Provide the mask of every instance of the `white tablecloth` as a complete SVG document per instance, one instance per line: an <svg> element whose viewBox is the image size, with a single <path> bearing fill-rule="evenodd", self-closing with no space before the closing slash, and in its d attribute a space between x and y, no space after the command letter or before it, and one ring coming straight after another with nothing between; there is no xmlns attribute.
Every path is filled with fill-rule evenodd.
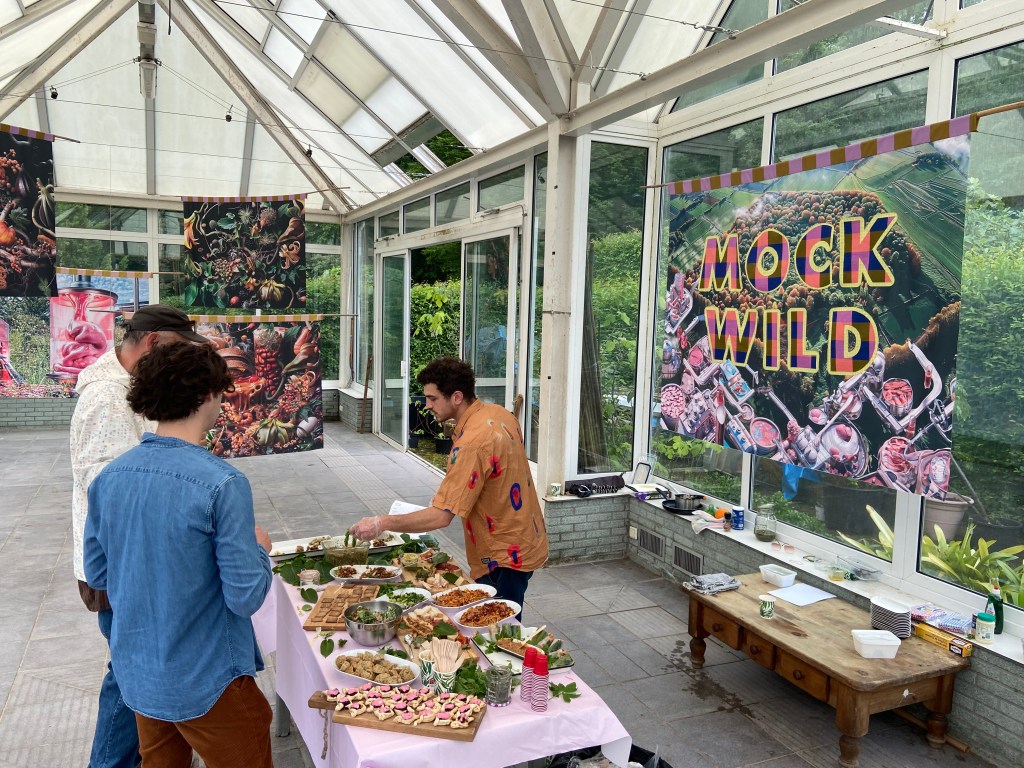
<svg viewBox="0 0 1024 768"><path fill-rule="evenodd" d="M535 713L517 698L509 707L489 709L474 741L468 743L333 724L329 728L329 744L326 757L321 757L324 739L324 710L310 709L306 704L314 691L354 685L353 679L337 672L332 657L323 660L319 652L319 637L302 629L305 614L299 615L298 606L304 604L297 591L275 575L273 587L262 610L254 619L258 638L265 653L276 648L277 693L286 704L317 768L406 768L417 765L463 765L478 768L497 768L599 744L608 758L621 767L626 765L632 741L628 733L602 699L571 671L558 674L552 679L560 683L576 682L580 697L569 702L550 700L547 713ZM344 650L361 648L350 640ZM269 615L276 615L276 623L269 620Z"/></svg>

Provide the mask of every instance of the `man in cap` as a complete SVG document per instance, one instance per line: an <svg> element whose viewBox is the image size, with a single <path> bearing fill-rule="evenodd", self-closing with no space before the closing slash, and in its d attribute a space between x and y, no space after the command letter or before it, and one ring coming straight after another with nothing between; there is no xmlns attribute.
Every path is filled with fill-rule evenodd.
<svg viewBox="0 0 1024 768"><path fill-rule="evenodd" d="M70 443L73 478L72 508L74 543L74 569L83 601L90 611L97 613L100 630L109 643L112 613L105 591L91 589L86 582L83 559L83 539L88 507L87 491L91 482L112 460L139 443L143 433L154 429L156 424L131 411L126 399L131 372L139 361L157 346L177 342L207 343L207 339L195 332L195 324L186 314L172 307L161 305L147 305L135 312L124 324L125 333L121 345L105 353L80 374L76 388L79 397L70 427ZM89 767L94 768L122 768L139 765L138 737L134 714L124 703L112 669L109 665L99 695L99 709Z"/></svg>

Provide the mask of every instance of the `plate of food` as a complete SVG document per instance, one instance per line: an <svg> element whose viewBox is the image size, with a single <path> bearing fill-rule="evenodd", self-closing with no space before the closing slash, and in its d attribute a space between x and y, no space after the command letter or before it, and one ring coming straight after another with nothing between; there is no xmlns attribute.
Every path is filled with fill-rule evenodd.
<svg viewBox="0 0 1024 768"><path fill-rule="evenodd" d="M422 534L404 534L409 539L403 538L403 534L388 531L383 531L381 536L370 541L370 552L372 553L384 551L392 548L404 545L410 541L419 539Z"/></svg>
<svg viewBox="0 0 1024 768"><path fill-rule="evenodd" d="M272 543L269 556L272 560L279 561L291 558L301 554L313 557L323 555L323 542L333 538L328 535L295 539Z"/></svg>
<svg viewBox="0 0 1024 768"><path fill-rule="evenodd" d="M500 624L507 623L515 619L522 609L520 605L513 601L501 599L492 599L465 609L454 615L453 620L461 626L472 628L487 627L493 624Z"/></svg>
<svg viewBox="0 0 1024 768"><path fill-rule="evenodd" d="M331 569L330 573L333 579L348 582L358 582L370 584L391 582L398 581L401 577L400 568L393 566L347 565L342 565Z"/></svg>
<svg viewBox="0 0 1024 768"><path fill-rule="evenodd" d="M425 606L405 613L399 626L399 634L411 637L428 637L433 635L435 628L442 624L451 626L449 618L439 610L431 605ZM456 630L452 625L452 635Z"/></svg>
<svg viewBox="0 0 1024 768"><path fill-rule="evenodd" d="M386 596L389 601L401 605L405 611L409 611L418 608L427 604L431 596L429 591L418 587L406 587L404 588L391 590Z"/></svg>
<svg viewBox="0 0 1024 768"><path fill-rule="evenodd" d="M511 665L514 674L521 674L526 647L531 645L548 655L549 671L553 673L571 668L575 664L572 656L562 648L562 642L542 628L530 628L511 624L499 627L496 636L492 636L488 629L477 631L472 639L479 651L494 665Z"/></svg>
<svg viewBox="0 0 1024 768"><path fill-rule="evenodd" d="M484 584L470 584L450 589L434 594L431 599L432 603L446 613L454 613L493 597L496 593L495 587Z"/></svg>
<svg viewBox="0 0 1024 768"><path fill-rule="evenodd" d="M396 685L411 683L419 677L419 666L415 663L397 656L380 651L350 650L340 652L335 658L334 663L339 672L357 679L365 683Z"/></svg>

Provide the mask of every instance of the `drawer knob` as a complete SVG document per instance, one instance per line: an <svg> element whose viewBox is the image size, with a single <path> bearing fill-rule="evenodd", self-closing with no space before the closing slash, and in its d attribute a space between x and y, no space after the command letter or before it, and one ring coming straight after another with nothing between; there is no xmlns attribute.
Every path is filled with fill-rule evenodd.
<svg viewBox="0 0 1024 768"><path fill-rule="evenodd" d="M794 679L798 680L802 680L804 677L804 673L802 670L796 669L798 670L794 670L793 675Z"/></svg>
<svg viewBox="0 0 1024 768"><path fill-rule="evenodd" d="M712 626L712 630L716 632L721 631L722 631L723 627L723 625L719 623L713 623Z"/></svg>
<svg viewBox="0 0 1024 768"><path fill-rule="evenodd" d="M759 654L761 650L759 645L754 644L750 646L750 652L755 655Z"/></svg>

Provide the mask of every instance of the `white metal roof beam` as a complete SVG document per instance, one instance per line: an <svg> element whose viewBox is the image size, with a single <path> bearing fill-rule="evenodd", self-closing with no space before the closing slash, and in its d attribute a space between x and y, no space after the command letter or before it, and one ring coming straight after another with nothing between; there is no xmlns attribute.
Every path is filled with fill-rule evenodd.
<svg viewBox="0 0 1024 768"><path fill-rule="evenodd" d="M258 43L239 26L232 17L221 9L216 3L209 0L194 0L204 11L217 19L224 29L251 52L258 57L265 56L261 49L263 44ZM316 105L298 90L292 92L316 113L334 131L345 138L365 160L368 166L364 169L376 173L379 167L372 157L339 126ZM311 146L315 146L339 165L367 193L376 196L380 196L367 185L356 172L361 169L347 167L344 161L304 134ZM267 60L267 69L285 83L290 83L289 79L281 69ZM270 133L276 127L281 125L281 119L275 119L274 125L263 125Z"/></svg>
<svg viewBox="0 0 1024 768"><path fill-rule="evenodd" d="M158 0L163 10L171 16L173 22L239 98L253 117L262 123L270 135L293 163L338 212L354 209L354 205L336 186L335 182L319 165L305 154L305 150L291 131L279 124L278 116L243 74L235 62L226 55L203 24L202 25L184 2L173 3L168 9L169 0Z"/></svg>
<svg viewBox="0 0 1024 768"><path fill-rule="evenodd" d="M904 21L888 17L883 17L872 21L873 26L881 27L891 32L902 32L907 34L925 39L938 40L944 39L949 35L946 31L928 27L922 25Z"/></svg>
<svg viewBox="0 0 1024 768"><path fill-rule="evenodd" d="M602 68L596 71L592 81L592 89L595 94L606 94L610 88L611 74L610 70L618 69L622 65L630 45L651 4L651 0L634 0L632 6L626 10L628 15L613 43L608 50L606 61L595 62Z"/></svg>
<svg viewBox="0 0 1024 768"><path fill-rule="evenodd" d="M70 5L75 0L39 0L27 12L22 5L23 15L0 28L0 40L15 34L54 12Z"/></svg>
<svg viewBox="0 0 1024 768"><path fill-rule="evenodd" d="M606 0L599 14L587 43L580 55L576 70L573 75L574 79L582 84L591 84L598 72L597 68L607 55L615 33L622 19L622 14L629 0Z"/></svg>
<svg viewBox="0 0 1024 768"><path fill-rule="evenodd" d="M485 73L460 45L456 44L449 34L426 12L419 5L415 0L406 0L406 3L432 30L474 73L494 94L528 126L536 126L535 121L521 109L489 75ZM365 41L358 29L350 28L349 31L383 66L387 66ZM428 106L432 114L440 120L441 118L437 111L400 77L393 72L394 76L424 104ZM460 141L465 145L465 138L458 135L456 131L449 126L449 130L456 134Z"/></svg>
<svg viewBox="0 0 1024 768"><path fill-rule="evenodd" d="M4 94L0 96L0 120L4 119L91 42L104 31L130 7L134 5L137 0L112 0L101 4L59 38L4 87Z"/></svg>
<svg viewBox="0 0 1024 768"><path fill-rule="evenodd" d="M575 51L565 49L556 24L545 0L501 0L522 45L526 61L550 110L557 115L565 114L569 110L571 76L577 62Z"/></svg>
<svg viewBox="0 0 1024 768"><path fill-rule="evenodd" d="M240 180L240 197L247 197L249 192L256 123L252 116L247 115L245 125L245 130L243 144L242 164ZM325 205L328 200L324 197Z"/></svg>
<svg viewBox="0 0 1024 768"><path fill-rule="evenodd" d="M855 27L910 5L913 0L808 0L803 4L738 33L734 39L726 40L707 48L575 110L563 122L562 129L564 133L577 136L594 131L662 103L685 89L698 87L759 64L776 56L805 47L821 39Z"/></svg>
<svg viewBox="0 0 1024 768"><path fill-rule="evenodd" d="M546 100L533 72L516 43L474 0L466 0L456 3L451 0L432 0L435 6L480 52L490 63L503 73L510 83L531 106L538 111L545 120L552 119L556 115Z"/></svg>

